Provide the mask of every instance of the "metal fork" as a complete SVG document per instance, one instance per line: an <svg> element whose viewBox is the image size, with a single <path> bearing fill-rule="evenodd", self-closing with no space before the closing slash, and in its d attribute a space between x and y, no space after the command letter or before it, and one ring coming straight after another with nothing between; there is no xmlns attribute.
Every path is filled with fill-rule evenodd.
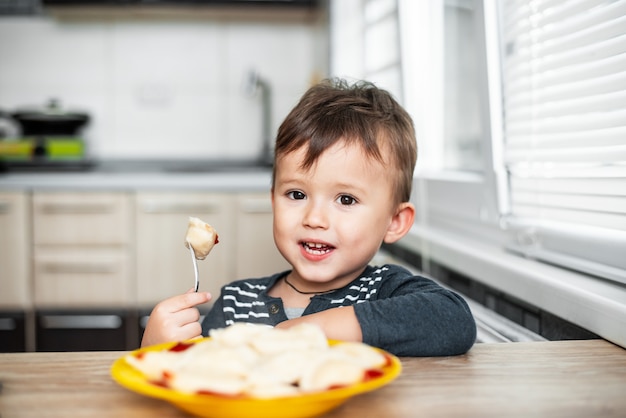
<svg viewBox="0 0 626 418"><path fill-rule="evenodd" d="M195 277L195 287L194 285L195 292L197 292L199 288L199 275L197 261L194 250L190 242L188 240L187 242L188 246L191 254Z"/></svg>

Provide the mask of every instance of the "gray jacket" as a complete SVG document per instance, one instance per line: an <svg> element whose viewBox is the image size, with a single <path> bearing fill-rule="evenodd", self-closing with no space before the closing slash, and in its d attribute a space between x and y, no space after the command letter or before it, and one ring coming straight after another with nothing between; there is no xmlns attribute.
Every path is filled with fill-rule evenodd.
<svg viewBox="0 0 626 418"><path fill-rule="evenodd" d="M476 326L468 305L459 295L422 276L412 275L407 269L394 265L385 265L381 267L368 266L360 276L347 286L331 293L313 296L302 316L341 306L353 306L362 331L363 342L383 349L399 356L441 356L462 354L470 349L476 339ZM203 335L207 335L210 329L221 328L237 322L245 322L275 325L288 319L284 311L282 299L269 296L266 291L289 272L282 272L268 277L235 281L223 287L220 295L202 322Z"/></svg>

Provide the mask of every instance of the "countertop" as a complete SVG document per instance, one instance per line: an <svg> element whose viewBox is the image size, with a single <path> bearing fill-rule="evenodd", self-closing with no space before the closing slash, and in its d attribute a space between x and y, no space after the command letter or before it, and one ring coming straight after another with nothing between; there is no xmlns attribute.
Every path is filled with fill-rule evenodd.
<svg viewBox="0 0 626 418"><path fill-rule="evenodd" d="M626 350L603 340L572 341L476 344L466 355L446 357L401 358L403 369L401 375L387 386L373 392L360 395L325 415L326 418L369 417L403 418L414 417L626 417ZM110 378L110 366L123 352L71 352L67 353L0 353L0 381L2 388L0 399L0 414L3 418L32 417L184 417L189 416L163 401L142 396L119 386Z"/></svg>
<svg viewBox="0 0 626 418"><path fill-rule="evenodd" d="M270 165L251 160L102 160L77 165L38 167L27 166L14 168L0 172L0 190L55 190L74 191L87 190L91 191L106 190L125 191L148 190L201 191L269 191L272 169Z"/></svg>

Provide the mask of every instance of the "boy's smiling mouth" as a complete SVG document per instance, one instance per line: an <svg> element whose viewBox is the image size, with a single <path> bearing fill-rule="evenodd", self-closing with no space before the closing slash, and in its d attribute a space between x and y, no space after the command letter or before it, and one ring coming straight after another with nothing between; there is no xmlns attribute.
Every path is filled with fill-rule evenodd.
<svg viewBox="0 0 626 418"><path fill-rule="evenodd" d="M300 243L300 244L307 253L314 255L323 255L329 253L335 248L327 244L312 242L304 241Z"/></svg>

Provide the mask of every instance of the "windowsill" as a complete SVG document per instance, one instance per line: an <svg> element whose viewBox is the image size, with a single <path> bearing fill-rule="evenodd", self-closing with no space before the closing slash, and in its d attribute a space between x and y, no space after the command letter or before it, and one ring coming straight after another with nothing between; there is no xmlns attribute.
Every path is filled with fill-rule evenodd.
<svg viewBox="0 0 626 418"><path fill-rule="evenodd" d="M594 278L521 257L507 252L495 246L443 230L416 225L406 237L398 244L421 255L484 284L500 290L571 322L621 346L626 348L626 288L617 284Z"/></svg>

